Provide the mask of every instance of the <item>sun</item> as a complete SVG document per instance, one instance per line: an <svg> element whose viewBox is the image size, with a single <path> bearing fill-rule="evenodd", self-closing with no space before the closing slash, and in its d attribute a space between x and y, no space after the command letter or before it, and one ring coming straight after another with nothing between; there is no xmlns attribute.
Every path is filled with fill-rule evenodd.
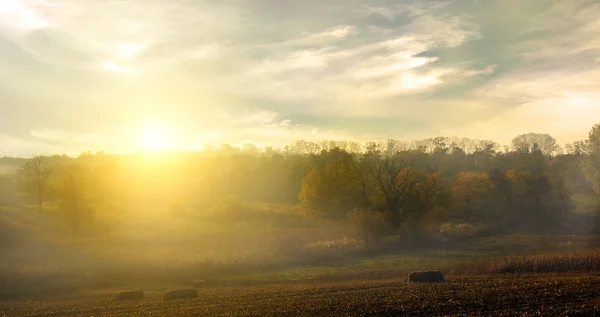
<svg viewBox="0 0 600 317"><path fill-rule="evenodd" d="M154 126L156 127L148 127L143 131L142 136L142 146L145 150L154 151L165 150L168 146L168 131L164 128Z"/></svg>

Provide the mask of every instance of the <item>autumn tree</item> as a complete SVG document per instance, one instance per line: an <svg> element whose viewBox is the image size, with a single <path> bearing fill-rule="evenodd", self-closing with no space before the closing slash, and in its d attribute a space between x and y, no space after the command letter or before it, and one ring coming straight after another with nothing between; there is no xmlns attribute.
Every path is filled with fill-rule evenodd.
<svg viewBox="0 0 600 317"><path fill-rule="evenodd" d="M121 197L112 190L117 189L116 168L110 159L101 154L99 155L83 155L74 159L68 159L63 162L57 170L57 176L56 189L59 206L68 216L71 225L74 231L78 232L82 229L84 225L93 225L97 219L99 209L104 214L108 212L116 206L121 201ZM151 192L148 196L152 196Z"/></svg>
<svg viewBox="0 0 600 317"><path fill-rule="evenodd" d="M487 196L488 200L486 205L487 211L488 221L510 221L510 219L514 214L512 194L513 189L511 181L507 176L505 172L498 168L493 168L488 174L491 185L491 190Z"/></svg>
<svg viewBox="0 0 600 317"><path fill-rule="evenodd" d="M468 222L472 221L481 210L483 198L490 190L492 185L490 181L489 177L486 173L470 172L460 172L456 177L451 186L450 194L453 205L463 219Z"/></svg>
<svg viewBox="0 0 600 317"><path fill-rule="evenodd" d="M407 206L406 210L418 223L428 211L429 212L437 205L442 205L444 180L439 172L430 172L423 170L416 170L414 176L416 179L416 184L407 201Z"/></svg>
<svg viewBox="0 0 600 317"><path fill-rule="evenodd" d="M527 170L509 170L506 177L511 181L513 190L511 195L513 203L512 206L515 210L521 223L536 226L557 224L562 213L569 211L570 207L570 203L564 182L561 178L545 173L537 173Z"/></svg>
<svg viewBox="0 0 600 317"><path fill-rule="evenodd" d="M82 223L90 211L90 187L92 186L88 167L77 162L71 162L62 168L61 173L61 179L58 188L58 195L61 208L68 213L71 225L74 231L78 231Z"/></svg>
<svg viewBox="0 0 600 317"><path fill-rule="evenodd" d="M408 198L415 189L420 180L417 176L414 169L409 162L398 153L390 157L381 155L379 151L370 151L363 159L368 177L372 179L372 192L371 205L381 211L385 211L390 213L394 225L398 225L402 222L403 214L402 208Z"/></svg>
<svg viewBox="0 0 600 317"><path fill-rule="evenodd" d="M326 162L323 168L314 167L305 177L302 182L302 188L299 195L299 199L305 207L320 215L332 218L339 218L345 216L347 212L359 204L360 195L357 195L357 190L353 181L353 174L350 165L353 162L341 160Z"/></svg>
<svg viewBox="0 0 600 317"><path fill-rule="evenodd" d="M596 194L600 195L600 124L596 124L590 131L587 141L585 143L585 149L588 154L582 160L581 165L583 173L588 181L592 186Z"/></svg>
<svg viewBox="0 0 600 317"><path fill-rule="evenodd" d="M314 167L302 180L302 185L300 193L298 194L298 198L300 202L307 210L311 210L313 212L318 212L321 205L321 187L323 183L322 174Z"/></svg>

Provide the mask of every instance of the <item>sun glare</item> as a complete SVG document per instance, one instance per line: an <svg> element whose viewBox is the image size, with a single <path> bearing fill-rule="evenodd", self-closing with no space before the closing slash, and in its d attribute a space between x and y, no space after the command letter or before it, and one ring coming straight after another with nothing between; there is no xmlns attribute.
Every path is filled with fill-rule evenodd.
<svg viewBox="0 0 600 317"><path fill-rule="evenodd" d="M158 150L165 150L168 146L168 142L167 133L166 129L159 127L149 127L143 132L142 139L142 145L145 150L157 151Z"/></svg>

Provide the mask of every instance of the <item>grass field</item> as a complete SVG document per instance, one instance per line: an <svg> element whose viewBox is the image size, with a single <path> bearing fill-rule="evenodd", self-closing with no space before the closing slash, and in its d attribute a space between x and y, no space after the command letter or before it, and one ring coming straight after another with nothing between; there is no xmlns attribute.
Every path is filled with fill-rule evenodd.
<svg viewBox="0 0 600 317"><path fill-rule="evenodd" d="M600 197L597 195L592 195L578 194L572 196L572 200L576 211L582 213L588 213L596 214L600 213Z"/></svg>

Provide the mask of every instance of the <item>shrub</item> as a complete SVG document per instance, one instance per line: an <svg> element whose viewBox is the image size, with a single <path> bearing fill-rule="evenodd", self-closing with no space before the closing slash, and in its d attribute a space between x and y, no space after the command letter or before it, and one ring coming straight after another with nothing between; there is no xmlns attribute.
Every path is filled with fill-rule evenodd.
<svg viewBox="0 0 600 317"><path fill-rule="evenodd" d="M301 252L301 258L308 261L310 263L317 261L339 260L359 254L360 252L364 250L364 243L356 239L343 238L343 239L320 241L308 244Z"/></svg>
<svg viewBox="0 0 600 317"><path fill-rule="evenodd" d="M350 213L349 212L348 218L354 237L368 244L373 244L381 241L385 237L391 234L391 225L390 216L388 213L384 213L377 211L372 211L361 209L356 209Z"/></svg>
<svg viewBox="0 0 600 317"><path fill-rule="evenodd" d="M483 226L466 223L445 223L440 226L440 232L445 236L450 239L460 239L472 236L483 229Z"/></svg>
<svg viewBox="0 0 600 317"><path fill-rule="evenodd" d="M272 225L279 227L291 227L306 226L310 219L304 215L299 208L291 206L284 206L258 202L250 202L242 200L235 196L229 196L216 201L208 208L205 214L200 217L204 220L208 220L220 223L253 223L267 226Z"/></svg>

